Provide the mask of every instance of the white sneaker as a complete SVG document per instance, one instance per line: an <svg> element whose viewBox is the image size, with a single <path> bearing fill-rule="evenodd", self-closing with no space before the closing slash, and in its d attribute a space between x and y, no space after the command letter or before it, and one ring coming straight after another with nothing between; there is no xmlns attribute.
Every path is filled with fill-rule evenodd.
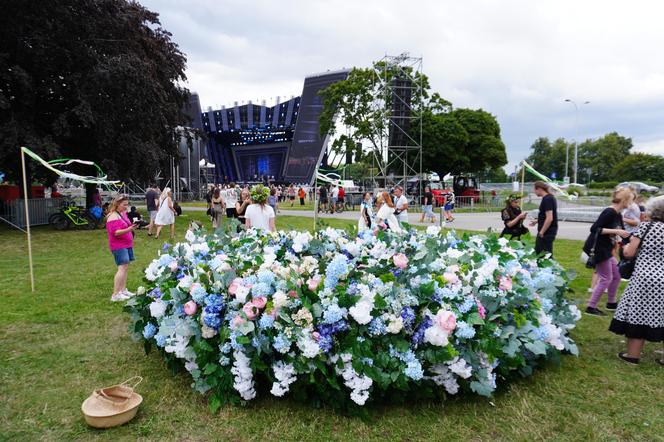
<svg viewBox="0 0 664 442"><path fill-rule="evenodd" d="M111 296L111 302L120 302L129 299L129 295L128 297L124 292L118 292L120 293L116 293Z"/></svg>
<svg viewBox="0 0 664 442"><path fill-rule="evenodd" d="M126 296L126 299L128 299L135 296L135 293L128 291L130 290L125 289L120 293Z"/></svg>

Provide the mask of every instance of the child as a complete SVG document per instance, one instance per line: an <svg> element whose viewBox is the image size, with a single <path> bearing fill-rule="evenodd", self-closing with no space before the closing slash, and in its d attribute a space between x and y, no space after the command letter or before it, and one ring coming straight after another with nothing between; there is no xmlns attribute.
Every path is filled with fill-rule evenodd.
<svg viewBox="0 0 664 442"><path fill-rule="evenodd" d="M139 229L147 227L149 223L143 220L141 215L137 210L135 206L131 206L130 210L127 214L128 217L131 222L137 225Z"/></svg>

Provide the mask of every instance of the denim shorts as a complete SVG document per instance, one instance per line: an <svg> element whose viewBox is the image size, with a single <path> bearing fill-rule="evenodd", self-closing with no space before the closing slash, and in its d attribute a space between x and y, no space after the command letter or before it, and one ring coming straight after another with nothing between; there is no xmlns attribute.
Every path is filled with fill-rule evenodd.
<svg viewBox="0 0 664 442"><path fill-rule="evenodd" d="M129 262L135 260L133 250L133 248L124 248L111 251L114 257L116 265L120 265L129 264Z"/></svg>
<svg viewBox="0 0 664 442"><path fill-rule="evenodd" d="M432 205L424 205L423 207L423 211L425 215L433 215Z"/></svg>

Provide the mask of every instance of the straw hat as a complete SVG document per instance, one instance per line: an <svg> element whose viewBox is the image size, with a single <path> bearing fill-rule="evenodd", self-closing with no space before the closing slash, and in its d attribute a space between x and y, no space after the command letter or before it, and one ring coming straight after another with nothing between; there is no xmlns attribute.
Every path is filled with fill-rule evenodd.
<svg viewBox="0 0 664 442"><path fill-rule="evenodd" d="M91 426L97 428L108 428L124 424L134 418L143 399L142 396L134 392L134 388L143 380L140 376L136 376L125 381L121 384L95 390L83 403L81 408L87 423Z"/></svg>

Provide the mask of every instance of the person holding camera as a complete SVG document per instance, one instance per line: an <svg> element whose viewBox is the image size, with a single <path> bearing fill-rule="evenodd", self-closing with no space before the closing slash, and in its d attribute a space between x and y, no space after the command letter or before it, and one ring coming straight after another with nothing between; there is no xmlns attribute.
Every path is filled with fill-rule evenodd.
<svg viewBox="0 0 664 442"><path fill-rule="evenodd" d="M112 303L113 302L126 300L135 295L127 290L126 285L128 266L131 261L134 261L133 242L133 232L139 226L130 221L127 215L127 210L129 203L127 195L120 195L112 201L106 223L106 228L108 236L109 247L117 265L117 271L114 278L114 289L111 298Z"/></svg>

